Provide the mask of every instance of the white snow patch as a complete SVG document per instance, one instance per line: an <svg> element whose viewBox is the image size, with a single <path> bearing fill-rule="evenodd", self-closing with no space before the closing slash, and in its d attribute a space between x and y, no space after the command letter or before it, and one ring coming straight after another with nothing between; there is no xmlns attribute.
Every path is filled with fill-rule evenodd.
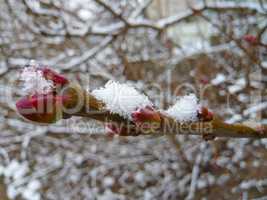
<svg viewBox="0 0 267 200"><path fill-rule="evenodd" d="M219 74L210 82L214 85L218 85L224 82L226 79L225 75L221 74Z"/></svg>
<svg viewBox="0 0 267 200"><path fill-rule="evenodd" d="M105 103L106 109L112 112L112 113L116 113L126 118L131 120L132 118L131 116L132 112L139 108L143 108L147 106L151 106L153 105L146 95L139 93L134 87L133 87L127 84L121 84L117 82L113 81L108 81L103 88L97 89L92 91L92 95L96 97L96 98L104 103Z"/></svg>
<svg viewBox="0 0 267 200"><path fill-rule="evenodd" d="M93 14L90 10L84 9L80 9L82 10L79 10L78 14L81 19L83 20L87 20L92 19L94 15Z"/></svg>
<svg viewBox="0 0 267 200"><path fill-rule="evenodd" d="M28 172L29 170L28 164L26 162L22 162L21 164L20 162L19 168L15 170L13 174L13 178L16 180L22 179Z"/></svg>
<svg viewBox="0 0 267 200"><path fill-rule="evenodd" d="M150 191L146 190L145 191L143 197L144 200L150 200L154 199L154 197L152 193Z"/></svg>
<svg viewBox="0 0 267 200"><path fill-rule="evenodd" d="M136 182L141 183L145 182L145 174L141 171L140 171L136 173L134 178Z"/></svg>
<svg viewBox="0 0 267 200"><path fill-rule="evenodd" d="M232 114L234 115L230 118L226 120L226 123L231 123L229 124L237 122L242 120L242 116L238 114Z"/></svg>
<svg viewBox="0 0 267 200"><path fill-rule="evenodd" d="M241 78L237 80L235 84L228 87L228 89L231 94L235 94L237 92L241 91L243 88L244 90L244 88L246 84L246 80L243 78Z"/></svg>
<svg viewBox="0 0 267 200"><path fill-rule="evenodd" d="M19 192L15 187L13 184L9 184L11 185L8 185L7 190L7 196L11 199L15 199L16 197L19 193Z"/></svg>
<svg viewBox="0 0 267 200"><path fill-rule="evenodd" d="M260 192L262 190L260 189L267 185L267 179L258 179L260 180L255 179L251 179L249 180L245 180L240 183L239 188L239 189L244 190L248 190L253 188L257 188ZM237 187L236 189L238 189Z"/></svg>
<svg viewBox="0 0 267 200"><path fill-rule="evenodd" d="M32 190L37 190L41 188L41 184L40 181L34 179L34 181L33 179L30 183L29 181L28 188Z"/></svg>
<svg viewBox="0 0 267 200"><path fill-rule="evenodd" d="M246 117L247 116L250 114L258 112L266 109L267 107L267 102L261 102L263 103L258 103L258 104L251 107L243 111L243 113Z"/></svg>
<svg viewBox="0 0 267 200"><path fill-rule="evenodd" d="M12 160L9 165L5 168L4 172L4 176L9 178L20 179L28 172L28 167L27 163L20 163L16 160Z"/></svg>
<svg viewBox="0 0 267 200"><path fill-rule="evenodd" d="M20 76L20 78L23 82L23 86L22 89L24 93L29 94L46 94L52 91L53 87L53 82L49 80L46 80L44 76L42 71L37 69L36 65L30 65L29 67L25 67L23 70L23 71Z"/></svg>
<svg viewBox="0 0 267 200"><path fill-rule="evenodd" d="M105 190L105 192L101 195L99 195L97 199L100 200L120 200L124 199L123 196L112 192L111 190Z"/></svg>
<svg viewBox="0 0 267 200"><path fill-rule="evenodd" d="M38 191L41 187L41 183L37 180L33 180L29 182L27 186L26 186L22 192L22 196L23 198L29 200L27 199L32 200L40 200L41 198L41 196L39 192Z"/></svg>
<svg viewBox="0 0 267 200"><path fill-rule="evenodd" d="M27 162L20 162L16 160L12 160L7 166L0 166L2 170L2 175L3 173L5 183L7 186L7 196L11 199L15 199L19 196L26 200L40 200L41 198L41 194L40 196L39 190L41 187L41 182L36 179L31 179L29 175L28 176L29 171L29 167Z"/></svg>
<svg viewBox="0 0 267 200"><path fill-rule="evenodd" d="M179 98L175 104L169 108L166 112L169 116L174 118L178 121L180 122L197 121L198 117L197 117L200 106L198 103L198 99L195 94L190 94Z"/></svg>

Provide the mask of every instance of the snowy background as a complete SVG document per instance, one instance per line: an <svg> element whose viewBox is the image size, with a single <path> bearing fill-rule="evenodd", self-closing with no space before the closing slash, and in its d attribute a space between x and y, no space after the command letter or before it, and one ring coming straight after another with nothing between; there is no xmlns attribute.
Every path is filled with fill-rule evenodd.
<svg viewBox="0 0 267 200"><path fill-rule="evenodd" d="M0 0L0 164L0 200L20 199L27 200L47 199L52 200L113 200L142 199L149 200L160 199L165 200L188 199L249 199L262 200L267 199L267 139L258 140L248 139L219 139L207 142L196 136L176 136L156 137L150 136L128 137L106 137L103 125L92 120L75 117L67 120L62 120L51 126L39 126L25 121L16 114L15 101L23 94L17 82L21 69L33 59L58 71L90 90L101 87L109 80L113 80L131 84L149 96L151 101L159 108L165 109L176 100L176 96L194 93L199 96L202 104L207 106L215 113L230 123L254 121L267 124L267 100L266 96L267 76L267 0L212 1L159 0L22 0ZM243 36L251 36L252 40L246 40Z"/></svg>

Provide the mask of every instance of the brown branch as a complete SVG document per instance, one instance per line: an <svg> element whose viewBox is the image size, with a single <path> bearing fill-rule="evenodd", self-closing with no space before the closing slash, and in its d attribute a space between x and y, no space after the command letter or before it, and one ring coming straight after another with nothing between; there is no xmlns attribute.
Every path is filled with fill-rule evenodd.
<svg viewBox="0 0 267 200"><path fill-rule="evenodd" d="M90 94L84 91L83 94L85 95L84 108L77 113L73 114L75 116L80 116L95 119L99 121L106 122L113 122L117 124L121 127L124 127L124 132L120 135L123 136L153 135L157 136L181 134L182 135L196 135L204 137L206 139L212 139L216 137L222 137L245 138L267 138L267 126L251 127L247 125L243 124L229 124L224 122L215 116L211 121L204 121L200 120L197 122L193 122L181 123L170 117L160 111L157 111L161 118L160 123L151 124L151 129L147 130L142 129L142 127L137 127L134 123L130 121L125 119L117 114L112 113L105 109L105 105Z"/></svg>
<svg viewBox="0 0 267 200"><path fill-rule="evenodd" d="M217 2L212 4L208 4L204 7L209 10L219 12L231 11L240 12L248 12L257 13L261 14L266 15L266 13L262 8L258 6L254 6L249 3L244 2L244 3L225 2L224 2ZM257 5L256 3L255 5Z"/></svg>
<svg viewBox="0 0 267 200"><path fill-rule="evenodd" d="M174 134L197 135L205 136L205 135L217 137L224 137L247 138L266 138L267 136L267 128L266 126L262 126L259 130L248 126L243 124L228 124L222 121L216 117L211 121L207 122L202 122L186 123L182 124L177 122L171 118L170 118L166 116L162 115L162 128L161 128L163 132L160 132L160 134L166 134L170 133Z"/></svg>
<svg viewBox="0 0 267 200"><path fill-rule="evenodd" d="M154 0L146 0L141 6L137 8L131 13L130 18L135 18L144 13L145 11L153 1Z"/></svg>
<svg viewBox="0 0 267 200"><path fill-rule="evenodd" d="M117 18L126 24L128 24L127 20L123 17L121 13L117 13L117 11L116 11L109 5L104 2L105 1L99 0L95 0L95 2L103 7L105 7L103 8L110 12L113 16Z"/></svg>
<svg viewBox="0 0 267 200"><path fill-rule="evenodd" d="M3 200L9 200L9 199L6 192L6 190L7 192L6 187L4 183L3 178L0 177L0 199Z"/></svg>

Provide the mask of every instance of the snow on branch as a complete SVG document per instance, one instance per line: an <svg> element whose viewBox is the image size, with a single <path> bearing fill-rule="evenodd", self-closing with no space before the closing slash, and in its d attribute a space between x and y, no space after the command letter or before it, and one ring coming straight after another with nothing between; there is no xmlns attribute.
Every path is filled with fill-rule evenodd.
<svg viewBox="0 0 267 200"><path fill-rule="evenodd" d="M210 3L204 7L206 7L208 9L220 11L229 10L244 10L261 13L266 15L266 13L260 4L259 4L255 2L233 2L224 1L220 2Z"/></svg>
<svg viewBox="0 0 267 200"><path fill-rule="evenodd" d="M166 112L167 114L175 119L180 122L193 122L198 120L198 110L200 109L200 105L198 104L198 100L196 96L194 94L190 94L183 97L180 97L174 105L169 108Z"/></svg>
<svg viewBox="0 0 267 200"><path fill-rule="evenodd" d="M97 35L101 36L118 35L121 30L126 30L130 28L149 28L158 31L162 31L162 30L177 24L185 21L192 17L201 16L204 12L208 11L223 12L229 10L236 12L242 11L251 12L256 12L263 15L267 15L263 8L264 7L257 4L258 3L248 2L239 3L227 2L223 2L207 3L205 4L201 3L180 13L161 19L157 21L150 20L142 17L138 17L144 10L144 9L148 7L152 1L148 0L146 1L132 13L129 17L125 17L120 9L116 8L112 5L102 0L94 0L95 3L102 7L108 12L115 18L118 20L115 23L102 28L98 27L97 25L92 27L87 24L84 24L86 28L82 29L75 29L65 28L60 31L56 31L49 28L40 28L35 26L31 24L26 23L25 20L20 19L20 15L15 17L19 20L35 34L44 36L45 37L49 36L58 37L84 37L90 35ZM23 2L33 16L37 15L41 16L46 15L51 17L55 17L59 18L57 12L55 12L61 8L56 7L48 10L43 8L41 9L38 3L34 2L29 2L25 0ZM72 15L76 15L69 11L66 13ZM12 11L12 6L8 5L10 8ZM61 11L66 14L64 9Z"/></svg>
<svg viewBox="0 0 267 200"><path fill-rule="evenodd" d="M193 94L182 97L180 97L176 103L166 111L158 110L155 108L147 96L139 92L133 87L127 84L123 84L113 81L109 81L103 88L97 89L89 93L79 86L70 82L63 76L53 72L49 78L54 82L60 80L64 80L65 89L63 94L53 90L52 101L52 110L48 107L40 112L33 109L32 113L20 113L24 108L36 108L36 102L43 100L48 101L46 96L28 96L22 99L17 102L17 109L19 113L27 119L35 122L48 123L53 123L61 119L68 118L72 116L79 116L91 118L107 123L109 130L116 134L123 136L152 135L183 134L203 136L206 139L212 139L216 137L231 137L244 138L248 137L257 138L267 138L267 126L251 126L243 124L228 124L217 118L215 114L210 111L206 108L199 105L197 97ZM80 105L78 110L73 110L77 104ZM40 90L45 90L42 86ZM58 79L58 77L63 78L65 79ZM67 111L71 108L71 112ZM55 75L57 79L53 78Z"/></svg>
<svg viewBox="0 0 267 200"><path fill-rule="evenodd" d="M92 90L92 95L96 97L96 99L97 99L105 103L105 108L113 113L116 113L127 119L131 120L132 118L131 114L137 109L140 108L144 108L148 106L152 106L152 104L148 97L143 94L139 93L135 88L130 86L127 84L121 84L117 82L113 81L110 81L106 83L106 84L103 88L97 89L93 91Z"/></svg>
<svg viewBox="0 0 267 200"><path fill-rule="evenodd" d="M39 93L46 94L52 91L53 87L53 82L50 80L46 80L42 71L35 66L37 65L31 65L31 66L24 68L23 72L22 72L20 77L23 82L23 91L27 94L35 94Z"/></svg>

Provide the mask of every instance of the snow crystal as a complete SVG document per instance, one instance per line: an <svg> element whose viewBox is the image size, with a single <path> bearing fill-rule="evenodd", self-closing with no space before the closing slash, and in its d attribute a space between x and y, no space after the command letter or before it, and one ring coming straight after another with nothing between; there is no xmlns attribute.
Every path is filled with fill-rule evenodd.
<svg viewBox="0 0 267 200"><path fill-rule="evenodd" d="M105 103L106 109L112 112L112 113L116 113L126 118L131 120L132 119L131 115L133 111L134 111L138 108L142 108L148 106L152 106L152 104L148 97L143 94L139 93L135 88L127 84L121 84L117 82L113 81L108 81L103 88L97 89L93 91L92 92L92 93L96 98L104 103Z"/></svg>
<svg viewBox="0 0 267 200"><path fill-rule="evenodd" d="M198 117L197 118L198 113L197 111L199 110L200 106L199 106L197 97L193 94L190 94L179 98L175 104L169 108L166 112L169 116L174 118L178 121L180 122L197 121Z"/></svg>
<svg viewBox="0 0 267 200"><path fill-rule="evenodd" d="M53 88L53 82L49 80L46 80L44 76L42 71L37 69L35 65L30 65L29 67L25 67L22 72L20 78L23 82L23 86L22 90L27 94L34 94L38 93L45 94L50 93Z"/></svg>

